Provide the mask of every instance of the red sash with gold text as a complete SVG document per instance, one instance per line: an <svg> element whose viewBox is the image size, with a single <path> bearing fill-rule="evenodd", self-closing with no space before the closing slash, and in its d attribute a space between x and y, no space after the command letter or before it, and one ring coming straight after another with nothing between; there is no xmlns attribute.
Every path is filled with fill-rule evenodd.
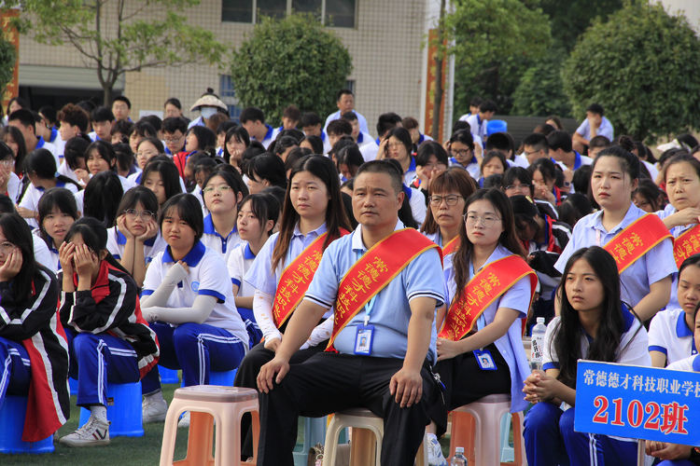
<svg viewBox="0 0 700 466"><path fill-rule="evenodd" d="M696 226L686 231L677 238L675 239L674 246L674 258L679 269L685 259L692 256L692 255L700 253L700 225L696 225Z"/></svg>
<svg viewBox="0 0 700 466"><path fill-rule="evenodd" d="M438 336L442 338L457 341L461 339L471 331L478 318L491 304L525 276L529 276L531 288L530 305L534 296L538 280L536 274L520 256L511 255L488 264L471 279L462 291L459 297L450 307L443 326Z"/></svg>
<svg viewBox="0 0 700 466"><path fill-rule="evenodd" d="M435 247L440 253L440 247L415 230L408 228L396 231L370 248L346 273L340 283L334 309L334 327L326 351L335 352L333 345L336 337L343 329L363 308L367 303L385 287L414 259L424 252Z"/></svg>
<svg viewBox="0 0 700 466"><path fill-rule="evenodd" d="M461 237L457 236L454 238L448 243L444 246L442 250L443 252L443 257L446 257L448 255L453 253L459 248L460 244L460 238Z"/></svg>
<svg viewBox="0 0 700 466"><path fill-rule="evenodd" d="M273 305L273 316L276 326L280 328L286 322L303 298L312 280L322 258L324 241L329 233L325 232L315 240L284 269L277 288ZM341 229L341 237L349 233L345 230Z"/></svg>
<svg viewBox="0 0 700 466"><path fill-rule="evenodd" d="M609 242L603 248L612 255L616 262L620 274L664 239L672 237L668 229L656 215L652 214L646 214L638 219L618 234Z"/></svg>

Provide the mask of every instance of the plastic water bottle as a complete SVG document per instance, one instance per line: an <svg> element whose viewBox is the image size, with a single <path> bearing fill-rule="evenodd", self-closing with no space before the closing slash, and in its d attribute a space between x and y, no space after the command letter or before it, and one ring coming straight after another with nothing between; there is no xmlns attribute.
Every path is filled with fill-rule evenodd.
<svg viewBox="0 0 700 466"><path fill-rule="evenodd" d="M465 456L464 455L464 448L462 447L456 447L455 449L455 453L450 462L450 466L467 466L467 460Z"/></svg>
<svg viewBox="0 0 700 466"><path fill-rule="evenodd" d="M532 370L541 370L543 363L543 355L544 341L546 329L545 321L545 317L538 317L536 325L532 328L531 349L531 357L530 364Z"/></svg>

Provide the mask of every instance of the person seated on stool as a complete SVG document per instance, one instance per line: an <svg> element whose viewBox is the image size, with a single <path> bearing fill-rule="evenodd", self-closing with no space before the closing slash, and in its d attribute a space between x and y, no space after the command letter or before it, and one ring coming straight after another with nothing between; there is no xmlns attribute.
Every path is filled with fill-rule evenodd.
<svg viewBox="0 0 700 466"><path fill-rule="evenodd" d="M361 406L384 419L385 434L383 439L381 461L384 466L413 464L429 420L428 411L441 402L438 385L431 372L436 356L435 308L443 302L444 284L439 250L435 244L415 230L404 229L397 215L403 201L403 173L389 161L378 160L364 164L356 175L353 193L353 214L360 224L354 232L335 241L324 253L318 270L302 302L292 316L274 359L262 367L259 376L261 428L258 465L292 466L298 416L320 416ZM305 341L320 318L329 308L334 308L334 325L327 351L314 355L302 363L290 365L289 360Z"/></svg>
<svg viewBox="0 0 700 466"><path fill-rule="evenodd" d="M54 434L66 421L70 414L70 402L67 383L68 373L68 352L65 334L56 310L56 303L59 297L59 287L52 272L35 262L31 231L25 220L18 215L8 213L0 215L0 366L2 373L0 377L0 408L5 401L6 396L29 396L22 440L30 442L40 441Z"/></svg>

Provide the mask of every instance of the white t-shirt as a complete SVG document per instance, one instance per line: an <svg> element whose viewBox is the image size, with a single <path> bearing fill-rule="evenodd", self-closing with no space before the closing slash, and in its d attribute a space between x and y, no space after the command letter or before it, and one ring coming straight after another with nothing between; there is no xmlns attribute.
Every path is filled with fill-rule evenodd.
<svg viewBox="0 0 700 466"><path fill-rule="evenodd" d="M43 188L39 188L30 183L27 188L24 195L19 203L19 207L22 207L38 213L38 204L45 191ZM64 183L60 181L57 181L56 187L62 187L68 189L76 195L79 191L77 186L72 183ZM24 218L32 229L38 227L38 224L36 220L32 218Z"/></svg>
<svg viewBox="0 0 700 466"><path fill-rule="evenodd" d="M228 258L227 265L228 271L231 278L231 284L239 286L238 297L250 297L254 295L255 289L250 283L244 280L246 274L252 265L256 257L252 252L248 243L239 243L231 252Z"/></svg>
<svg viewBox="0 0 700 466"><path fill-rule="evenodd" d="M657 351L666 355L667 365L686 358L697 353L694 342L694 336L693 329L689 329L685 321L685 312L681 309L678 308L674 309L667 309L656 314L651 321L649 331L649 351Z"/></svg>

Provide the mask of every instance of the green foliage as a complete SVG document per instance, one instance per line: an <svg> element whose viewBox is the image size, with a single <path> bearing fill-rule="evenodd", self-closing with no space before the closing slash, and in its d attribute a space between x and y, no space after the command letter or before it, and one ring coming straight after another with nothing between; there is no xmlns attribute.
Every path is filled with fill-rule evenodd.
<svg viewBox="0 0 700 466"><path fill-rule="evenodd" d="M306 14L294 14L280 20L265 18L255 26L252 34L233 54L231 74L241 106L255 106L263 110L268 121L280 121L285 107L294 103L302 112L314 111L321 115L331 113L335 108L336 92L345 86L347 76L352 72L352 60L350 54L339 38L322 26L314 16Z"/></svg>
<svg viewBox="0 0 700 466"><path fill-rule="evenodd" d="M553 39L568 52L572 50L576 43L577 38L582 34L595 18L605 19L611 14L624 6L625 0L540 0L543 11L551 18Z"/></svg>
<svg viewBox="0 0 700 466"><path fill-rule="evenodd" d="M16 53L14 45L0 36L0 95L4 94L6 86L12 81L16 59Z"/></svg>
<svg viewBox="0 0 700 466"><path fill-rule="evenodd" d="M563 76L565 92L569 95L576 115L582 117L585 108L594 101L603 105L618 134L630 134L637 138L651 140L660 135L671 134L697 127L700 120L700 41L683 16L671 16L659 5L635 5L628 6L609 17L608 22L595 21L593 25L581 38L564 66Z"/></svg>
<svg viewBox="0 0 700 466"><path fill-rule="evenodd" d="M512 105L511 96L519 82L521 73L535 60L543 56L552 42L548 17L538 8L536 0L523 1L519 0L457 0L454 4L455 11L447 18L455 45L452 49L456 59L456 75L455 106L459 109L467 109L469 101L475 95L495 100L499 107L499 113L508 113Z"/></svg>
<svg viewBox="0 0 700 466"><path fill-rule="evenodd" d="M60 0L22 0L21 4L24 12L17 25L23 33L30 33L37 42L52 45L67 44L73 46L89 67L96 69L107 99L113 86L123 73L148 68L180 65L200 62L215 64L220 62L226 48L218 42L211 31L188 24L185 17L179 14L186 8L200 5L198 0ZM15 5L18 0L3 2L7 8Z"/></svg>
<svg viewBox="0 0 700 466"><path fill-rule="evenodd" d="M571 115L571 109L568 99L563 90L563 83L561 77L561 69L567 55L562 50L554 50L532 66L521 76L520 83L513 95L513 113L518 115L535 116L547 116L552 114L564 117Z"/></svg>

